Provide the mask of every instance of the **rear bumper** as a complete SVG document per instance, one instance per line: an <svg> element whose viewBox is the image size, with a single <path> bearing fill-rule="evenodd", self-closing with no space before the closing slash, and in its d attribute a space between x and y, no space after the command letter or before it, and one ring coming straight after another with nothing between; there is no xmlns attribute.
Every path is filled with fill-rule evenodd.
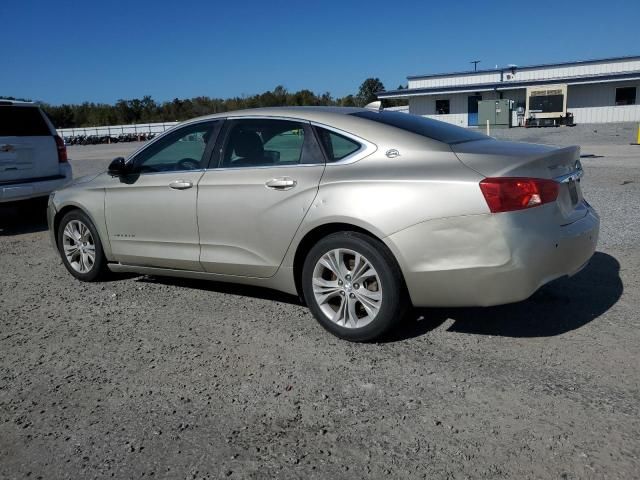
<svg viewBox="0 0 640 480"><path fill-rule="evenodd" d="M552 207L543 206L532 210L502 214L487 214L428 221L398 232L385 239L401 265L413 305L418 306L488 306L516 302L527 298L543 285L559 277L570 276L581 270L593 255L597 244L600 222L597 213L589 206L584 217L566 226L554 225Z"/></svg>
<svg viewBox="0 0 640 480"><path fill-rule="evenodd" d="M8 185L0 185L0 203L17 201L46 196L53 191L60 189L68 185L72 180L72 169L69 163L64 163L60 165L60 172L57 178L35 179L21 183L15 183Z"/></svg>

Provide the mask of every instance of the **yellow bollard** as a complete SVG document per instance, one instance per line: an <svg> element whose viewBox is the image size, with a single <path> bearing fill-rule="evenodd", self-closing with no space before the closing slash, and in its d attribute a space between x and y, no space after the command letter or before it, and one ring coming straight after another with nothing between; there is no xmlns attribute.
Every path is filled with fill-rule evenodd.
<svg viewBox="0 0 640 480"><path fill-rule="evenodd" d="M640 124L638 124L638 128L636 141L635 143L631 143L631 145L640 145Z"/></svg>

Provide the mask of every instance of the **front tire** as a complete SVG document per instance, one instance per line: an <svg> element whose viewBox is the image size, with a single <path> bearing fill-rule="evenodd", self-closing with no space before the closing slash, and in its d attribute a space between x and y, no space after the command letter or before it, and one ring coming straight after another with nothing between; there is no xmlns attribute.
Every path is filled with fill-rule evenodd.
<svg viewBox="0 0 640 480"><path fill-rule="evenodd" d="M400 322L408 305L407 297L401 272L395 260L384 244L366 235L356 232L338 232L323 238L309 252L305 260L302 273L302 285L304 297L307 304L318 321L326 330L343 339L360 342L369 341L376 339L388 332Z"/></svg>
<svg viewBox="0 0 640 480"><path fill-rule="evenodd" d="M97 230L87 215L79 210L74 210L64 215L59 224L57 235L57 244L63 263L69 272L76 278L82 281L91 282L99 280L107 274L107 264Z"/></svg>

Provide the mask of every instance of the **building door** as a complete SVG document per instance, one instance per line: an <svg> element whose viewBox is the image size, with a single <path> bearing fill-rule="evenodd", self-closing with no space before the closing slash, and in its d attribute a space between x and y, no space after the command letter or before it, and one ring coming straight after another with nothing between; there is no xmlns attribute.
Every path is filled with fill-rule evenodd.
<svg viewBox="0 0 640 480"><path fill-rule="evenodd" d="M478 126L478 102L483 99L481 95L470 95L468 98L468 126Z"/></svg>

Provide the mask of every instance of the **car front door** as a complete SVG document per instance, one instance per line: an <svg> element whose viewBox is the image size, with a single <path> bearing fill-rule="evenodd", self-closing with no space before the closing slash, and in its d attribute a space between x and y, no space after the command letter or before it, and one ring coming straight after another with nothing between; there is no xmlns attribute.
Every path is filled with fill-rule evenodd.
<svg viewBox="0 0 640 480"><path fill-rule="evenodd" d="M296 232L317 194L319 183L325 167L324 159L309 123L272 119L237 119L227 121L216 146L215 165L205 172L199 183L198 202L197 208L201 247L201 263L206 272L239 276L270 277L277 271Z"/></svg>
<svg viewBox="0 0 640 480"><path fill-rule="evenodd" d="M112 178L105 197L105 212L111 250L116 260L124 264L202 271L199 259L199 239L196 212L197 186L206 166L222 121L206 121L185 126L163 136L130 159L127 165L127 174Z"/></svg>

